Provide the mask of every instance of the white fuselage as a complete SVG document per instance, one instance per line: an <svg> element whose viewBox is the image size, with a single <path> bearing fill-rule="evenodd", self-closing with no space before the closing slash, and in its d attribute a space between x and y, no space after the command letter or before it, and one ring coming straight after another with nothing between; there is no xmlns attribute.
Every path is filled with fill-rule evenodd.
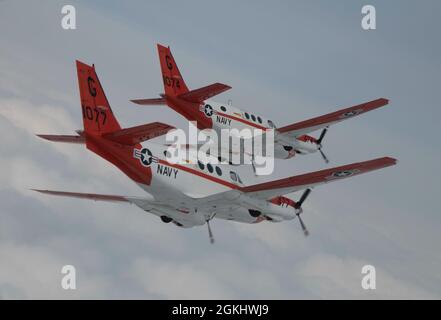
<svg viewBox="0 0 441 320"><path fill-rule="evenodd" d="M287 159L293 157L296 153L303 154L313 153L318 151L318 145L310 140L304 140L293 138L278 134L275 125L271 120L256 114L247 112L230 105L225 105L207 99L201 107L201 111L203 111L206 117L211 118L212 122L212 128L220 134L221 130L226 129L236 129L240 131L244 129L255 130L260 130L264 132L268 130L274 129L274 157L278 159Z"/></svg>
<svg viewBox="0 0 441 320"><path fill-rule="evenodd" d="M166 216L183 226L203 225L213 214L218 218L248 223L256 223L264 220L281 221L295 218L294 208L276 205L268 201L252 199L237 191L244 186L240 176L243 167L226 164L203 164L197 161L187 164L174 164L167 161L165 154L166 147L159 144L144 142L141 148L150 150L153 160L149 166L152 177L150 184L140 184L138 185L154 197L148 201L139 200L136 204L143 209L159 216ZM212 206L206 197L215 197ZM258 211L262 214L254 217L251 213ZM217 207L223 204L221 210ZM199 199L204 199L203 203Z"/></svg>

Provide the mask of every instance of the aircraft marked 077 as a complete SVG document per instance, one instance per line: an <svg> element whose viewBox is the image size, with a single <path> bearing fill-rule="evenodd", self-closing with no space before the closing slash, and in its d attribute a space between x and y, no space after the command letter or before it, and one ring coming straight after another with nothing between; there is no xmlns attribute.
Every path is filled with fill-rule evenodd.
<svg viewBox="0 0 441 320"><path fill-rule="evenodd" d="M388 104L389 100L382 98L343 109L324 115L282 127L276 127L272 121L262 116L228 105L215 102L208 99L232 88L228 85L216 83L191 91L187 87L171 52L170 48L157 44L165 92L160 94L161 98L130 100L138 105L167 105L190 121L197 121L198 129L212 129L219 133L223 129L249 129L254 130L259 129L263 131L275 129L274 146L274 157L280 159L289 159L298 154L304 155L319 151L325 161L329 162L322 150L322 142L327 132L329 126L339 122L384 106ZM322 129L318 139L307 134Z"/></svg>
<svg viewBox="0 0 441 320"><path fill-rule="evenodd" d="M113 113L93 66L77 61L77 69L82 109L84 130L77 131L78 135L39 135L39 137L52 141L70 143L85 144L88 149L116 166L145 191L147 195L139 197L43 190L34 190L46 194L79 198L99 201L126 202L134 204L144 210L160 217L163 222L187 228L207 224L211 241L214 242L209 222L213 217L245 223L256 223L264 221L278 222L293 219L298 217L303 230L307 235L307 231L300 217L303 203L310 193L312 187L397 164L395 159L387 157L337 167L272 181L250 185L243 182L240 176L244 166L234 166L227 164L218 165L196 161L187 164L176 164L167 160L167 152L168 146L156 143L148 140L166 133L174 128L166 124L156 122L124 129L120 125ZM164 81L176 84L175 88L185 89L185 83L179 78L168 77ZM282 195L302 190L306 190L297 202ZM162 62L170 65L174 60L166 57Z"/></svg>

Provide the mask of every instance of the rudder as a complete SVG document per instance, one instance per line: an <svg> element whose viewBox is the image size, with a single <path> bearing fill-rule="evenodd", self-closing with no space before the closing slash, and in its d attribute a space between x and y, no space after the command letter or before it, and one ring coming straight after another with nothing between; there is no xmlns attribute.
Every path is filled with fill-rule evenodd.
<svg viewBox="0 0 441 320"><path fill-rule="evenodd" d="M109 103L95 71L95 67L83 63L77 60L76 62L82 111L84 128L84 131L88 133L108 133L122 129L121 128L112 111Z"/></svg>
<svg viewBox="0 0 441 320"><path fill-rule="evenodd" d="M165 94L169 96L178 96L185 93L190 92L186 85L178 68L171 52L170 48L157 44L158 52L160 61L161 71L163 79Z"/></svg>

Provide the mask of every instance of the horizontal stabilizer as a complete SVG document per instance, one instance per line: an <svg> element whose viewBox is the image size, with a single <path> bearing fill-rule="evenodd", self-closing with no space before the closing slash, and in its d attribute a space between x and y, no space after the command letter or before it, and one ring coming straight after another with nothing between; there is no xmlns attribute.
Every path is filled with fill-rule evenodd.
<svg viewBox="0 0 441 320"><path fill-rule="evenodd" d="M150 99L139 99L129 100L132 102L139 105L164 105L166 104L166 100L163 98L152 98Z"/></svg>
<svg viewBox="0 0 441 320"><path fill-rule="evenodd" d="M103 135L103 138L125 145L135 145L144 141L152 139L165 134L169 131L175 129L175 128L166 124L158 122L151 123L124 129L117 131L109 133Z"/></svg>
<svg viewBox="0 0 441 320"><path fill-rule="evenodd" d="M128 198L124 197L125 196L111 195L96 194L86 193L77 193L71 192L57 191L47 190L31 189L31 190L42 193L51 195L69 197L85 199L97 201L121 202L129 202Z"/></svg>
<svg viewBox="0 0 441 320"><path fill-rule="evenodd" d="M84 136L64 135L40 135L39 133L38 137L51 141L56 142L70 143L83 144L85 143L85 139Z"/></svg>
<svg viewBox="0 0 441 320"><path fill-rule="evenodd" d="M199 103L210 98L228 90L232 88L231 87L227 85L219 83L215 83L198 89L196 89L180 95L178 97L181 99L191 102Z"/></svg>

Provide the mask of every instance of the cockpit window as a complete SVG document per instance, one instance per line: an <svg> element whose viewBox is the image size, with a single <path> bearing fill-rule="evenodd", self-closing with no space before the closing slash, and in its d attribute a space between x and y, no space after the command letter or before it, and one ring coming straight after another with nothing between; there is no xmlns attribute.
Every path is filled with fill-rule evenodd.
<svg viewBox="0 0 441 320"><path fill-rule="evenodd" d="M274 123L270 120L268 120L268 123L269 127L275 129L276 127Z"/></svg>
<svg viewBox="0 0 441 320"><path fill-rule="evenodd" d="M237 176L235 172L231 171L230 172L230 177L232 181L237 182Z"/></svg>

